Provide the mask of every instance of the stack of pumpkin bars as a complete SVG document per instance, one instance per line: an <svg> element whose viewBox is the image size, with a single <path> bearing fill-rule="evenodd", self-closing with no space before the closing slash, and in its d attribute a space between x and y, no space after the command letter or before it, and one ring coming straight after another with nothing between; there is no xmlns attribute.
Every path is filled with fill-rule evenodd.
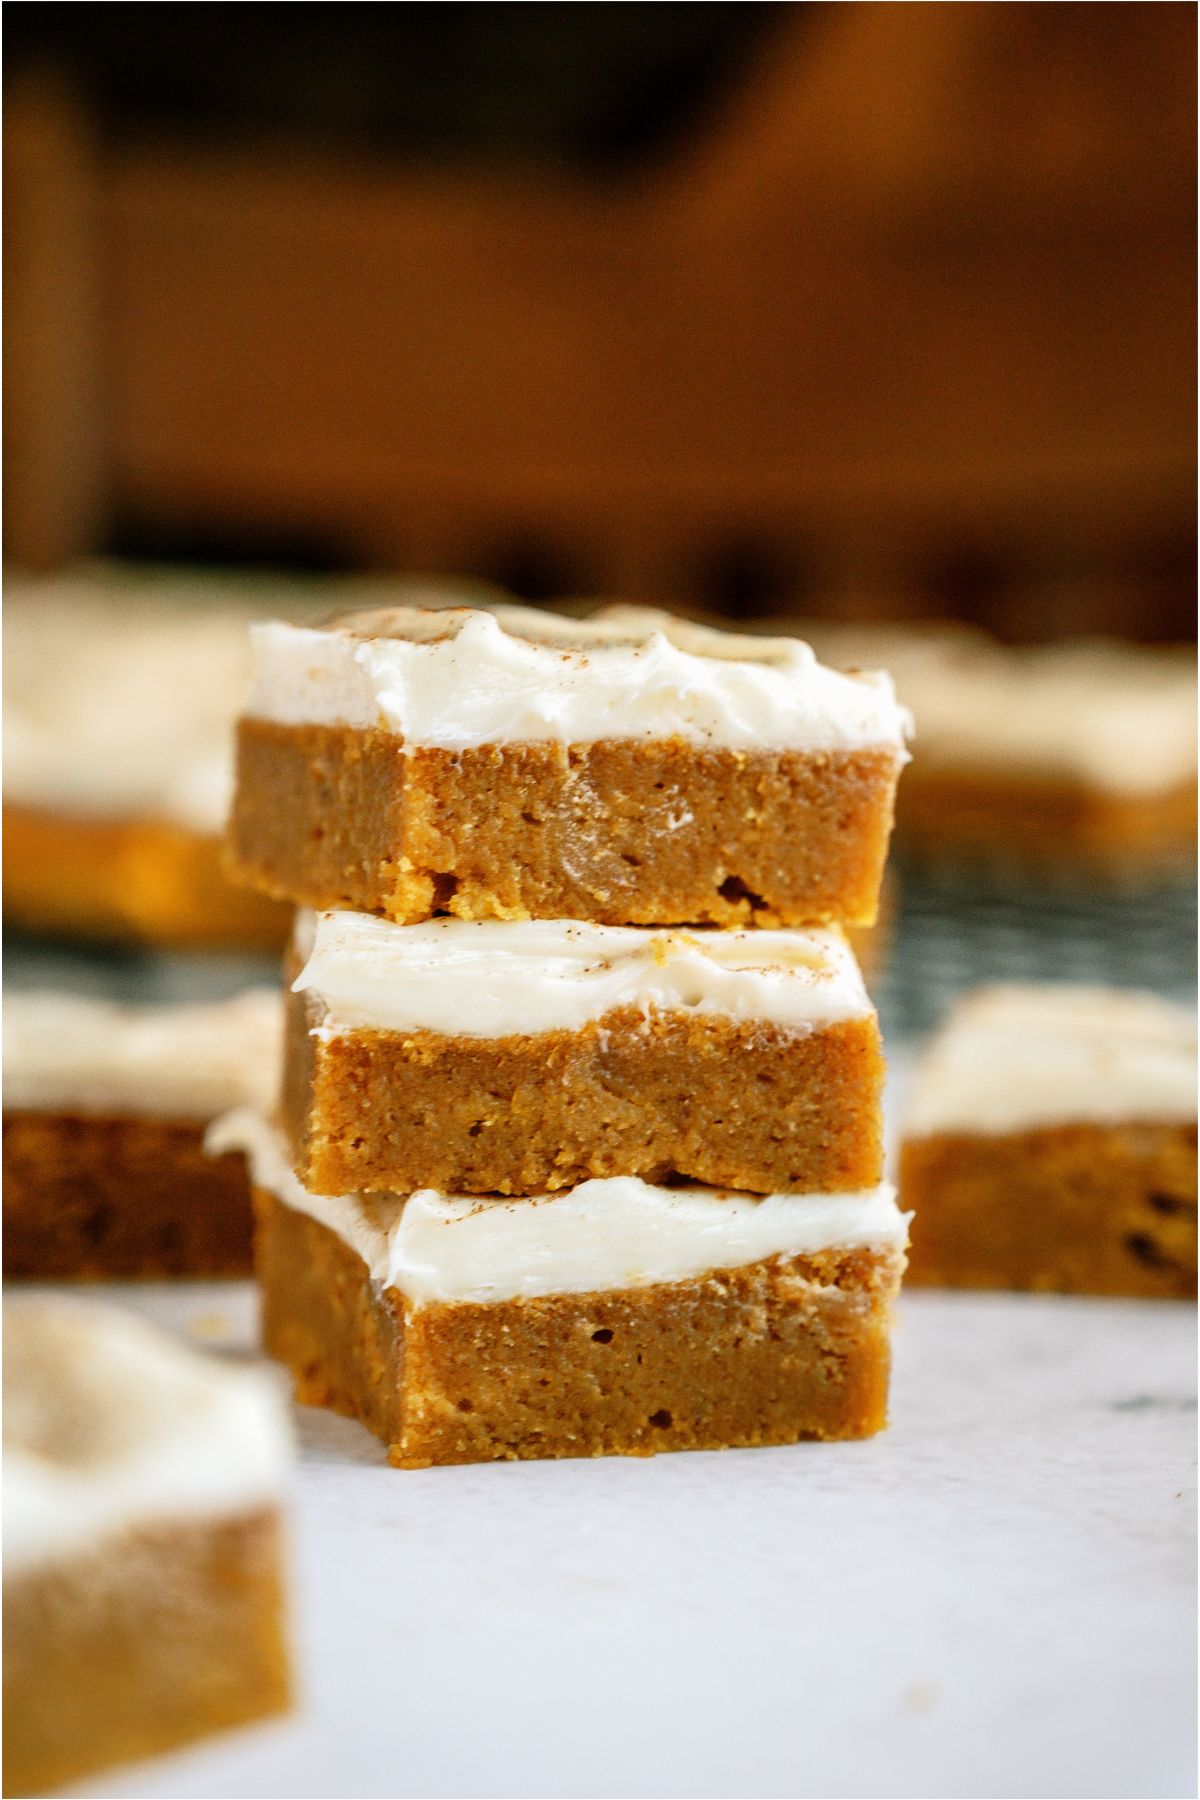
<svg viewBox="0 0 1200 1800"><path fill-rule="evenodd" d="M889 1309L903 1269L907 1226L882 1175L882 1059L877 1020L842 928L873 921L907 726L887 676L834 673L797 640L735 637L633 607L608 607L582 622L518 607L363 612L315 629L273 623L254 627L254 680L240 725L231 854L242 879L297 906L280 1118L237 1114L214 1129L216 1147L244 1146L253 1167L266 1348L291 1368L299 1399L360 1417L400 1465L758 1445L870 1435L885 1422Z"/></svg>

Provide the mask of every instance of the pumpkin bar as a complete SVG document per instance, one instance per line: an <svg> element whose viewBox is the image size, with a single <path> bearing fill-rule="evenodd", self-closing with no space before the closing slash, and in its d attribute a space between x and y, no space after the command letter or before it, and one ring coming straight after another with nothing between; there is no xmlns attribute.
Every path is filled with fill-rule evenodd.
<svg viewBox="0 0 1200 1800"><path fill-rule="evenodd" d="M276 949L285 943L290 922L286 908L227 879L220 846L232 782L232 724L248 676L248 621L263 608L215 583L133 575L101 567L75 575L5 582L4 912L7 922L33 931L185 947L248 946Z"/></svg>
<svg viewBox="0 0 1200 1800"><path fill-rule="evenodd" d="M249 1145L259 1214L256 1253L266 1349L291 1369L298 1400L357 1417L383 1441L397 1466L763 1445L870 1436L886 1423L890 1305L903 1269L906 1223L886 1185L859 1194L747 1196L691 1186L664 1188L631 1177L589 1181L562 1194L504 1200L439 1194L316 1196L296 1181L283 1138L262 1120L242 1115L213 1127L214 1145Z"/></svg>
<svg viewBox="0 0 1200 1800"><path fill-rule="evenodd" d="M652 1183L681 1178L755 1191L847 1191L875 1185L882 1177L881 1102L884 1070L876 1016L847 943L837 930L730 931L624 928L569 921L498 922L443 918L406 927L360 913L309 915L296 955L312 940L289 997L283 1102L297 1171L306 1187L326 1193L437 1188L450 1193L538 1194L597 1177L636 1175Z"/></svg>
<svg viewBox="0 0 1200 1800"><path fill-rule="evenodd" d="M798 925L813 923L871 924L875 914L907 724L886 675L840 674L822 666L805 643L725 634L640 608L618 607L580 621L517 606L444 610L404 607L345 616L320 630L273 622L252 628L254 675L238 734L237 777L229 840L233 864L247 883L304 906L372 912L409 924L443 911L465 919L568 918L610 924Z"/></svg>
<svg viewBox="0 0 1200 1800"><path fill-rule="evenodd" d="M1001 644L981 630L961 625L815 625L801 627L835 668L865 660L887 666L918 723L920 754L905 780L897 827L899 842L928 856L1073 867L1129 884L1195 865L1197 784L1196 667L1194 647L1151 646L1101 639L1018 646Z"/></svg>
<svg viewBox="0 0 1200 1800"><path fill-rule="evenodd" d="M213 1160L203 1152L204 1131L213 1118L240 1104L272 1105L277 1088L282 1015L277 993L251 989L230 1001L211 1005L133 1008L55 992L7 996L4 1011L3 1219L5 1276L39 1278L233 1277L251 1271L252 1210L244 1158L236 1154Z"/></svg>
<svg viewBox="0 0 1200 1800"><path fill-rule="evenodd" d="M203 1735L281 1711L289 1699L280 1505L291 1452L285 1412L273 1381L260 1370L237 1369L203 1358L126 1313L71 1301L23 1298L6 1303L4 1325L4 1793L22 1795L58 1788L109 1767L163 1752Z"/></svg>
<svg viewBox="0 0 1200 1800"><path fill-rule="evenodd" d="M917 1213L910 1279L918 1284L1155 1297L1195 1297L1197 1273L1196 1028L1194 1014L1149 995L1126 991L1049 985L985 988L961 1002L924 1058L916 1078L900 1160L900 1192Z"/></svg>

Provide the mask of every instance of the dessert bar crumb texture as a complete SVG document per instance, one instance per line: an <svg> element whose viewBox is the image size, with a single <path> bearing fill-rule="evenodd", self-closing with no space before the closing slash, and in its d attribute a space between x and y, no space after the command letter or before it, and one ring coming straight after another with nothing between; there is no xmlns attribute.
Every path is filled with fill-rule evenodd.
<svg viewBox="0 0 1200 1800"><path fill-rule="evenodd" d="M4 1361L5 1499L4 1568L4 1793L39 1792L284 1708L290 1697L278 1505L290 1454L285 1416L273 1383L257 1371L236 1370L200 1358L126 1314L67 1301L15 1301L6 1306Z"/></svg>
<svg viewBox="0 0 1200 1800"><path fill-rule="evenodd" d="M307 955L291 996L283 1104L300 1176L317 1193L434 1187L450 1192L526 1194L572 1186L593 1176L637 1175L652 1183L675 1177L760 1192L850 1191L872 1186L883 1176L880 1113L883 1067L877 1022L850 950L836 932L691 932L624 929L574 922L476 923L447 919L407 927L359 914L322 914L306 931L296 959Z"/></svg>
<svg viewBox="0 0 1200 1800"><path fill-rule="evenodd" d="M253 989L228 1002L207 1006L129 1008L62 994L14 994L5 1002L3 1155L4 1269L7 1277L51 1278L232 1277L250 1271L252 1218L244 1158L238 1152L214 1160L203 1152L204 1130L213 1116L241 1103L270 1107L277 1087L282 1013L277 993Z"/></svg>
<svg viewBox="0 0 1200 1800"><path fill-rule="evenodd" d="M1068 987L986 989L960 1005L918 1070L901 1157L901 1191L916 1213L910 1280L920 1284L1187 1298L1195 1295L1197 1268L1196 1036L1194 1015L1145 994Z"/></svg>
<svg viewBox="0 0 1200 1800"><path fill-rule="evenodd" d="M274 624L255 628L255 680L239 732L237 784L229 844L244 879L303 905L353 908L411 922L444 910L465 918L573 918L618 924L694 923L786 925L830 921L870 924L875 913L907 723L886 676L846 675L824 668L799 641L738 638L634 608L610 608L591 621L574 621L520 607L489 612L404 610L357 615L321 631Z"/></svg>
<svg viewBox="0 0 1200 1800"><path fill-rule="evenodd" d="M886 1186L858 1194L750 1197L695 1188L658 1188L631 1178L586 1183L564 1195L505 1201L439 1195L321 1197L299 1186L277 1133L245 1115L214 1128L214 1137L242 1141L252 1153L258 1212L256 1254L267 1348L291 1369L299 1398L359 1417L387 1444L391 1460L404 1466L507 1458L651 1452L867 1436L885 1423L889 1308L903 1268L906 1224Z"/></svg>

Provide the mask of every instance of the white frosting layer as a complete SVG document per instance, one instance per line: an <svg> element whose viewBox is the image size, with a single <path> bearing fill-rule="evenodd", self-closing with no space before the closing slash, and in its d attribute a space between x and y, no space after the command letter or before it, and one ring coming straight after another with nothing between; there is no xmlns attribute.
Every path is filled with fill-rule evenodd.
<svg viewBox="0 0 1200 1800"><path fill-rule="evenodd" d="M6 577L4 601L4 793L9 802L89 820L147 819L173 824L206 836L222 831L232 790L234 722L252 670L249 624L265 616L320 617L332 608L391 594L408 605L443 606L478 588L435 581L317 583L268 577L194 576L93 562L68 575L42 579Z"/></svg>
<svg viewBox="0 0 1200 1800"><path fill-rule="evenodd" d="M537 741L588 743L602 739L661 739L678 735L697 744L738 748L852 749L883 745L902 751L907 721L886 674L845 676L821 665L809 647L798 640L743 637L695 626L647 609L615 606L584 622L513 605L490 609L429 610L411 607L354 615L322 630L272 623L253 628L254 675L245 710L251 716L291 725L309 723L379 728L401 735L407 745L459 750L490 743Z"/></svg>
<svg viewBox="0 0 1200 1800"><path fill-rule="evenodd" d="M737 1020L760 1020L805 1030L873 1014L853 953L837 931L688 931L615 927L572 921L466 921L449 918L405 926L351 911L318 914L310 954L294 986L319 998L325 1007L324 1033L362 1026L399 1031L423 1029L450 1035L493 1036L577 1029L619 1007L726 1015Z"/></svg>
<svg viewBox="0 0 1200 1800"><path fill-rule="evenodd" d="M132 1008L69 994L42 992L20 993L5 996L3 1027L3 1101L7 1109L123 1117L151 1117L204 1121L240 1105L254 1105L269 1110L274 1102L282 1053L282 1006L277 991L254 988L226 1002L206 1005Z"/></svg>
<svg viewBox="0 0 1200 1800"><path fill-rule="evenodd" d="M329 1197L310 1194L296 1179L281 1136L260 1116L243 1112L210 1127L208 1146L215 1153L234 1147L248 1151L255 1183L335 1232L367 1265L374 1280L419 1304L450 1302L489 1303L563 1293L594 1292L675 1282L781 1255L813 1254L830 1248L900 1248L907 1242L907 1215L900 1214L890 1185L852 1194L746 1196L697 1187L661 1188L633 1178L588 1181L562 1194L514 1200L478 1199L422 1190L406 1198L384 1195Z"/></svg>
<svg viewBox="0 0 1200 1800"><path fill-rule="evenodd" d="M960 1003L926 1054L915 1077L906 1126L910 1137L941 1133L998 1134L1072 1123L1191 1122L1197 1117L1197 1047L1195 1015L1151 995L1117 990L1050 985L996 987L980 990Z"/></svg>
<svg viewBox="0 0 1200 1800"><path fill-rule="evenodd" d="M813 625L811 632L819 651L840 667L861 659L883 661L893 674L900 696L916 717L921 767L1069 780L1116 794L1149 794L1193 781L1197 768L1197 681L1194 655L1097 639L1040 647L1007 647L969 629Z"/></svg>
<svg viewBox="0 0 1200 1800"><path fill-rule="evenodd" d="M92 580L69 578L7 589L5 601L4 717L5 722L4 792L7 799L26 806L93 819L153 818L208 835L221 830L232 788L232 723L250 671L248 624L256 608L212 604L212 590L177 583L164 588L116 587Z"/></svg>
<svg viewBox="0 0 1200 1800"><path fill-rule="evenodd" d="M287 1413L274 1379L261 1370L239 1369L198 1355L133 1316L106 1306L72 1300L19 1298L6 1301L4 1312L4 1421L3 1564L6 1575L85 1552L137 1525L229 1515L279 1501L291 1458Z"/></svg>

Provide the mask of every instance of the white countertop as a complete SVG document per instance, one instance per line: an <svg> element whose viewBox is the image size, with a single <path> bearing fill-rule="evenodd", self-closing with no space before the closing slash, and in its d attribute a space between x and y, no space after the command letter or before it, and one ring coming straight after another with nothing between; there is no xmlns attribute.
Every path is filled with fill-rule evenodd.
<svg viewBox="0 0 1200 1800"><path fill-rule="evenodd" d="M379 1446L356 1424L304 1409L294 1522L302 1705L289 1722L252 1729L90 1786L87 1793L116 1796L354 1796L1169 1796L1194 1794L1195 1309L1178 1304L912 1294L900 1302L891 1430L868 1444L405 1472L388 1469ZM104 1289L231 1355L252 1343L253 1300L248 1286Z"/></svg>

